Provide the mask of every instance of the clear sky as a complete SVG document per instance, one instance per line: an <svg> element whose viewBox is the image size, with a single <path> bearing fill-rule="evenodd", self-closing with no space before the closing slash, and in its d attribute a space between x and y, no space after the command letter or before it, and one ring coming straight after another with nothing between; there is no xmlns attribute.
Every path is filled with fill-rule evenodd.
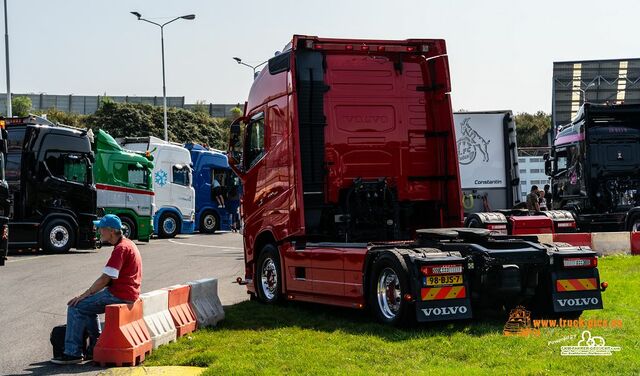
<svg viewBox="0 0 640 376"><path fill-rule="evenodd" d="M288 0L239 1L191 0L8 0L12 92L91 95L161 95L160 34L156 27L136 20L129 12L135 10L150 18L165 21L175 16L192 13L198 15L195 21L180 20L166 27L165 38L168 96L186 96L187 102L244 103L252 80L250 68L237 65L231 57L238 56L251 63L260 63L282 48L294 34L343 37L404 39L409 38L445 38L448 45L453 87L452 96L454 109L480 110L511 109L518 112L543 110L550 113L552 62L569 60L640 57L637 18L640 5L637 1L564 1L396 0L326 0L322 1ZM0 93L6 88L4 70L0 76Z"/></svg>

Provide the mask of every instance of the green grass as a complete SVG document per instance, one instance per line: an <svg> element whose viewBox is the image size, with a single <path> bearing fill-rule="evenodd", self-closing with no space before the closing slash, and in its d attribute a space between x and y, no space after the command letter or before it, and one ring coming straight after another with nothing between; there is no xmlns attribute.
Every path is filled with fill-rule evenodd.
<svg viewBox="0 0 640 376"><path fill-rule="evenodd" d="M623 350L607 357L568 357L560 355L560 346L577 345L578 338L555 344L547 343L571 335L580 336L582 329L570 328L542 329L539 337L505 337L502 333L504 322L502 317L487 317L464 323L427 324L410 329L399 329L378 324L363 312L302 303L290 303L274 307L248 301L226 308L226 319L215 329L198 331L189 338L183 337L177 343L161 347L148 358L144 365L185 365L207 367L206 375L231 374L338 374L342 375L377 374L474 375L478 374L575 375L639 375L640 370L640 257L617 256L600 259L601 279L609 282L609 289L603 294L605 309L600 311L588 311L583 314L583 319L621 319L624 325L622 329L604 328L591 329L592 335L604 336L609 346L621 346Z"/></svg>

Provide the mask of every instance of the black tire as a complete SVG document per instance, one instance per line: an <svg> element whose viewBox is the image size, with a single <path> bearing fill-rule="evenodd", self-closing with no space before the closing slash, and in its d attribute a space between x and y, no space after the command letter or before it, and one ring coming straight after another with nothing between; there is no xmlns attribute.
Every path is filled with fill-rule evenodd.
<svg viewBox="0 0 640 376"><path fill-rule="evenodd" d="M214 234L220 227L220 222L219 217L217 213L213 211L207 211L203 213L200 219L199 229L201 233Z"/></svg>
<svg viewBox="0 0 640 376"><path fill-rule="evenodd" d="M171 213L164 213L160 218L158 225L158 234L160 238L174 238L180 231L180 220L175 214Z"/></svg>
<svg viewBox="0 0 640 376"><path fill-rule="evenodd" d="M42 234L42 247L44 251L54 253L66 253L75 245L76 237L76 228L64 219L51 219L44 227Z"/></svg>
<svg viewBox="0 0 640 376"><path fill-rule="evenodd" d="M126 216L118 216L121 220L122 224L122 232L124 236L130 239L137 239L137 229L135 221Z"/></svg>
<svg viewBox="0 0 640 376"><path fill-rule="evenodd" d="M636 232L640 231L640 213L638 213L633 216L629 222L628 229L626 229L630 232Z"/></svg>
<svg viewBox="0 0 640 376"><path fill-rule="evenodd" d="M475 217L471 217L468 221L466 227L471 228L485 228L482 224L479 219Z"/></svg>
<svg viewBox="0 0 640 376"><path fill-rule="evenodd" d="M380 256L374 263L371 269L371 277L369 281L369 297L368 302L374 316L380 323L402 326L410 324L415 321L415 314L413 311L413 304L404 300L405 294L410 293L408 271L405 264L394 254L387 253ZM385 284L387 289L386 293L378 292L379 288L382 289ZM392 292L394 296L390 296Z"/></svg>
<svg viewBox="0 0 640 376"><path fill-rule="evenodd" d="M274 304L282 299L282 294L281 290L282 284L282 277L279 254L275 245L267 244L262 249L258 258L255 280L255 284L258 300L263 303L268 304ZM265 280L261 277L265 274Z"/></svg>

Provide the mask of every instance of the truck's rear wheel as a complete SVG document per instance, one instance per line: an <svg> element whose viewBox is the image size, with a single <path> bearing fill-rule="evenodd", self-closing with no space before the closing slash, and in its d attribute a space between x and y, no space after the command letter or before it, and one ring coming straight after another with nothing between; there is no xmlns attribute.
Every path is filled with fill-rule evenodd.
<svg viewBox="0 0 640 376"><path fill-rule="evenodd" d="M179 228L180 224L179 219L175 214L171 213L165 213L160 217L158 233L161 238L172 238L176 236L179 232Z"/></svg>
<svg viewBox="0 0 640 376"><path fill-rule="evenodd" d="M264 303L269 304L275 303L281 299L281 282L282 278L279 255L275 246L271 244L267 244L262 250L258 259L258 266L256 280L256 289L259 300Z"/></svg>
<svg viewBox="0 0 640 376"><path fill-rule="evenodd" d="M215 231L219 229L219 222L218 215L212 211L208 211L203 214L200 221L200 231L204 233L215 233Z"/></svg>
<svg viewBox="0 0 640 376"><path fill-rule="evenodd" d="M411 306L404 298L405 294L409 294L409 288L408 273L406 269L395 256L389 254L385 254L375 261L373 265L370 281L370 290L369 303L377 320L385 324L402 325L412 321Z"/></svg>
<svg viewBox="0 0 640 376"><path fill-rule="evenodd" d="M120 216L120 217L122 224L122 234L127 238L132 239L136 239L137 237L137 231L135 222L128 217L124 216Z"/></svg>
<svg viewBox="0 0 640 376"><path fill-rule="evenodd" d="M61 253L68 252L75 243L75 236L76 232L73 226L67 221L63 219L53 219L47 223L42 234L42 246L45 251L50 252Z"/></svg>

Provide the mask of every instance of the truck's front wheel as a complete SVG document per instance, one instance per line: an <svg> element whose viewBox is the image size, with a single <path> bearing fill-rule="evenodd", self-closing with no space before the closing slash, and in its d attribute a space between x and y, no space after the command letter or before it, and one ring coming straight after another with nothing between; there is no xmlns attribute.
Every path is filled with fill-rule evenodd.
<svg viewBox="0 0 640 376"><path fill-rule="evenodd" d="M205 233L211 234L218 230L219 226L219 222L218 217L216 213L212 211L208 211L203 214L200 225L200 232Z"/></svg>
<svg viewBox="0 0 640 376"><path fill-rule="evenodd" d="M45 251L50 252L61 253L68 252L75 243L75 229L68 221L61 219L53 219L46 224L42 236L42 246Z"/></svg>
<svg viewBox="0 0 640 376"><path fill-rule="evenodd" d="M161 238L172 238L176 236L179 232L179 221L178 217L174 214L170 213L166 213L161 216L159 223L158 233Z"/></svg>
<svg viewBox="0 0 640 376"><path fill-rule="evenodd" d="M256 282L256 287L258 298L261 302L268 304L276 303L281 297L281 272L279 255L275 246L271 244L267 244L262 250L258 259L258 266Z"/></svg>
<svg viewBox="0 0 640 376"><path fill-rule="evenodd" d="M375 317L381 322L386 324L401 325L405 324L411 321L412 316L410 303L404 299L404 296L409 293L409 288L408 273L406 269L395 256L386 253L376 260L373 265L370 281L370 292L369 301Z"/></svg>
<svg viewBox="0 0 640 376"><path fill-rule="evenodd" d="M122 228L122 233L126 238L131 239L136 239L137 237L136 225L134 221L127 217L123 216L121 216Z"/></svg>

